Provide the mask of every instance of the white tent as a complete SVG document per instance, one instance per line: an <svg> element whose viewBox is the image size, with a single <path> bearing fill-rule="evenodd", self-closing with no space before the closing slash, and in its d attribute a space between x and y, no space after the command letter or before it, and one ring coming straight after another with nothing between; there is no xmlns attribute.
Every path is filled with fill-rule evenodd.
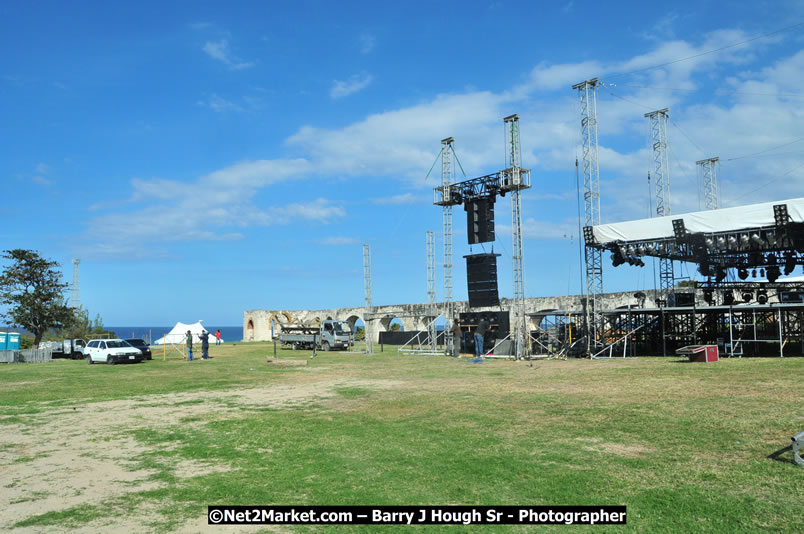
<svg viewBox="0 0 804 534"><path fill-rule="evenodd" d="M154 341L152 345L177 344L181 344L185 343L187 330L193 334L193 343L201 343L200 335L203 331L207 331L210 335L210 343L215 343L215 338L214 333L207 330L199 321L192 324L186 324L181 322L177 322L170 332L161 338ZM225 341L221 337L221 342Z"/></svg>

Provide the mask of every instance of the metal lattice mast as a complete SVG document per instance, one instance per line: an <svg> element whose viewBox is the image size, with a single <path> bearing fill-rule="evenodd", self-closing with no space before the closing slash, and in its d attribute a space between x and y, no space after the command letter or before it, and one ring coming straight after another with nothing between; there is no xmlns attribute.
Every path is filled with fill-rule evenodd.
<svg viewBox="0 0 804 534"><path fill-rule="evenodd" d="M719 197L717 175L717 165L719 161L719 157L714 157L708 159L697 161L696 164L702 173L703 189L705 204L705 208L711 210L718 209L719 201Z"/></svg>
<svg viewBox="0 0 804 534"><path fill-rule="evenodd" d="M453 294L453 287L452 258L453 254L452 239L452 205L444 205L442 216L443 221L444 271L444 309L443 313L445 320L445 352L448 356L453 354L452 337L448 333L452 325L454 311ZM453 180L452 158L454 138L449 137L441 140L442 148L441 156L442 160L442 189L446 198L451 198L450 187Z"/></svg>
<svg viewBox="0 0 804 534"><path fill-rule="evenodd" d="M600 224L600 197L598 151L598 134L596 104L598 78L579 83L572 87L579 92L581 118L582 152L584 183L585 228ZM602 316L597 299L603 290L602 259L602 250L590 247L587 241L585 249L586 295L586 318L588 335L587 340L587 351L597 344L602 334Z"/></svg>
<svg viewBox="0 0 804 534"><path fill-rule="evenodd" d="M670 185L669 162L667 140L667 123L670 109L666 108L645 114L644 116L649 119L653 154L654 185L656 193L656 215L660 217L671 215L670 202ZM659 289L662 299L666 299L674 288L674 282L673 261L668 258L660 258L659 279Z"/></svg>
<svg viewBox="0 0 804 534"><path fill-rule="evenodd" d="M373 341L371 338L373 332L370 331L369 324L373 317L372 290L371 260L370 251L370 246L364 243L363 250L364 284L366 316L364 321L365 327L366 353L373 354Z"/></svg>
<svg viewBox="0 0 804 534"><path fill-rule="evenodd" d="M71 307L77 309L81 308L80 286L79 265L81 260L76 258L77 259L73 259L74 270L73 273L73 278L71 296Z"/></svg>
<svg viewBox="0 0 804 534"><path fill-rule="evenodd" d="M427 230L426 234L426 253L427 262L426 266L427 274L428 324L428 337L431 350L435 351L436 347L436 338L437 334L434 322L428 317L435 314L435 299L436 295L435 284L435 232Z"/></svg>
<svg viewBox="0 0 804 534"><path fill-rule="evenodd" d="M506 133L506 166L510 173L513 189L511 194L512 214L512 258L513 280L513 324L511 330L512 338L514 342L514 356L518 360L528 356L530 344L528 341L529 333L526 326L524 292L524 281L523 250L521 224L521 208L520 187L523 182L522 178L519 118L518 113L504 118Z"/></svg>

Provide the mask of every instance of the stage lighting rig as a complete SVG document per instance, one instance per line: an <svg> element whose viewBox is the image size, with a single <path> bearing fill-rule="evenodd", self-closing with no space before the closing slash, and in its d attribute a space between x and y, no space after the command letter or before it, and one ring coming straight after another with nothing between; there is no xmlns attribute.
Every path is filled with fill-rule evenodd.
<svg viewBox="0 0 804 534"><path fill-rule="evenodd" d="M767 280L772 283L776 281L781 274L779 267L775 265L769 266L766 270L767 276Z"/></svg>
<svg viewBox="0 0 804 534"><path fill-rule="evenodd" d="M794 252L788 252L785 254L784 273L786 275L790 275L794 271L797 264L797 258Z"/></svg>
<svg viewBox="0 0 804 534"><path fill-rule="evenodd" d="M742 295L743 302L747 303L751 301L753 298L753 293L751 292L743 292Z"/></svg>
<svg viewBox="0 0 804 534"><path fill-rule="evenodd" d="M747 279L749 275L748 270L744 267L740 267L738 270L738 276L741 280L745 280Z"/></svg>
<svg viewBox="0 0 804 534"><path fill-rule="evenodd" d="M757 302L760 304L766 304L768 300L768 297L767 290L763 289L761 289L757 291Z"/></svg>
<svg viewBox="0 0 804 534"><path fill-rule="evenodd" d="M728 306L732 306L735 302L734 295L733 291L730 289L723 291L723 304Z"/></svg>

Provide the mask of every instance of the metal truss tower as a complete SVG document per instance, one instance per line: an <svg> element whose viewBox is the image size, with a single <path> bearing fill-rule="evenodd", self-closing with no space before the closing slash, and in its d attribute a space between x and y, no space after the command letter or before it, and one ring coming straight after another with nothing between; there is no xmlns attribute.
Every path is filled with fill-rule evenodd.
<svg viewBox="0 0 804 534"><path fill-rule="evenodd" d="M581 119L582 153L584 184L585 228L600 224L600 197L598 151L598 134L596 104L598 77L572 86L579 92ZM597 345L602 336L602 316L597 297L603 293L602 251L589 246L591 239L586 239L585 252L586 294L587 351L591 353L592 347Z"/></svg>
<svg viewBox="0 0 804 534"><path fill-rule="evenodd" d="M73 275L73 279L71 291L71 298L70 307L77 309L81 309L80 284L79 269L80 259L76 258L77 259L73 259L73 264L74 268Z"/></svg>
<svg viewBox="0 0 804 534"><path fill-rule="evenodd" d="M530 353L529 333L526 322L524 295L524 281L523 250L521 224L522 216L520 192L523 185L521 162L520 131L518 113L504 118L506 134L506 172L510 177L512 212L512 256L513 278L513 321L511 332L514 345L514 355L517 360L528 357Z"/></svg>
<svg viewBox="0 0 804 534"><path fill-rule="evenodd" d="M364 243L363 248L364 285L365 295L365 301L366 315L364 323L365 329L366 352L370 354L373 353L373 341L371 337L374 330L369 328L369 324L373 319L372 288L371 261L370 246Z"/></svg>
<svg viewBox="0 0 804 534"><path fill-rule="evenodd" d="M452 206L444 204L442 215L443 223L444 271L444 308L443 313L445 320L445 353L449 356L453 354L453 341L452 336L448 334L452 325L454 312L453 293L453 283L452 262L453 252L452 239L453 235L452 228ZM450 189L453 179L452 157L454 138L450 137L441 140L442 148L441 156L442 160L441 184L442 193L446 199L452 198Z"/></svg>
<svg viewBox="0 0 804 534"><path fill-rule="evenodd" d="M654 185L656 193L656 215L660 217L671 215L670 202L670 184L669 163L667 141L667 123L670 109L666 108L645 114L644 116L649 119L653 154ZM660 298L666 300L674 289L674 276L672 259L660 257L659 282Z"/></svg>
<svg viewBox="0 0 804 534"><path fill-rule="evenodd" d="M718 209L719 197L717 175L717 167L719 160L718 156L708 159L697 161L696 164L700 170L702 177L704 198L705 202L705 208L711 210Z"/></svg>
<svg viewBox="0 0 804 534"><path fill-rule="evenodd" d="M435 302L436 295L435 284L435 236L434 231L426 231L426 243L427 263L426 267L427 273L427 291L428 313L428 337L431 351L436 351L436 338L437 334L434 321L429 316L430 315L437 316Z"/></svg>

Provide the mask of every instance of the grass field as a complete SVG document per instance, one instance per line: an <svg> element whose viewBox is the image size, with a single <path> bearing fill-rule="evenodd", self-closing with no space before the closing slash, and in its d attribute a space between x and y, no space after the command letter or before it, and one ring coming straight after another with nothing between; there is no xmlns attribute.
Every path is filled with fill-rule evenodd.
<svg viewBox="0 0 804 534"><path fill-rule="evenodd" d="M804 358L733 359L711 364L688 364L672 358L520 362L490 361L478 364L441 357L399 356L393 351L372 356L322 352L305 367L268 366L273 346L257 343L212 347L213 360L185 362L176 352L139 365L105 366L68 361L0 366L0 503L0 530L8 532L200 532L261 531L257 528L206 527L206 505L452 505L627 505L628 526L556 526L544 530L671 532L802 532L804 469L792 464L789 450L774 459L768 457L788 445L790 436L804 429ZM413 530L460 532L471 530L526 532L536 527L419 526ZM285 532L398 530L404 527L281 527L263 530ZM308 358L310 353L280 352L283 358Z"/></svg>

